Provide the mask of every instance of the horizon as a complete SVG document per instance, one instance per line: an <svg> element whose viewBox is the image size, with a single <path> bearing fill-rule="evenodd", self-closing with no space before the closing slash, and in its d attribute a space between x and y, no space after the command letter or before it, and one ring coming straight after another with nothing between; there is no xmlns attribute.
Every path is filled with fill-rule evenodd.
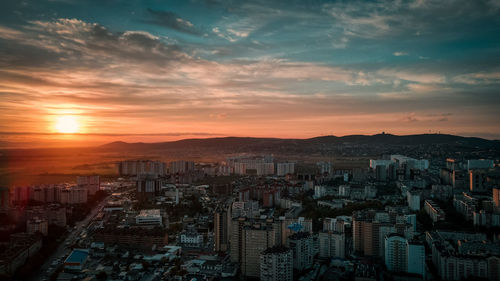
<svg viewBox="0 0 500 281"><path fill-rule="evenodd" d="M430 135L437 135L452 136L466 138L476 138L491 141L500 141L500 139L495 139L483 138L475 136L465 136L436 132L430 132L411 134L395 134L388 132L381 132L373 134L360 134L338 135L323 135L301 138L282 138L278 137L254 136L208 136L204 137L200 136L185 138L179 138L154 141L128 141L120 139L116 139L108 141L91 143L87 142L72 142L68 145L64 145L59 142L50 143L39 146L34 145L30 145L30 143L26 143L19 145L16 143L0 142L0 150L28 149L43 149L66 148L90 148L103 146L115 143L136 144L151 144L166 143L190 140L203 140L214 139L235 138L266 139L293 140L306 140L325 137L333 137L340 138L356 136L362 136L371 137L381 135L385 135L399 137ZM66 135L73 136L79 134L64 134ZM142 137L142 134L138 135Z"/></svg>
<svg viewBox="0 0 500 281"><path fill-rule="evenodd" d="M238 136L305 138L322 135L374 134L386 130L401 135L429 132L444 132L455 135L500 139L498 115L500 76L500 39L493 34L500 34L500 6L497 1L458 1L442 2L424 1L392 2L387 0L346 2L334 1L301 2L252 0L241 3L202 0L158 2L152 1L94 3L71 1L2 1L0 11L0 143L28 147L38 143L44 146L76 146L110 142L120 137L125 141L159 142L197 137Z"/></svg>

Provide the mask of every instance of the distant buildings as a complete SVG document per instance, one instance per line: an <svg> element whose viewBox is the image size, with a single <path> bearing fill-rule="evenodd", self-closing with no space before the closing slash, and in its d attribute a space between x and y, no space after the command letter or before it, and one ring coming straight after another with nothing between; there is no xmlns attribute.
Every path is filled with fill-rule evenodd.
<svg viewBox="0 0 500 281"><path fill-rule="evenodd" d="M273 281L277 280L282 281L293 281L293 255L291 250L287 248L280 246L274 246L276 247L269 248L262 252L260 256L260 280L265 281Z"/></svg>
<svg viewBox="0 0 500 281"><path fill-rule="evenodd" d="M30 207L26 209L26 216L27 220L34 219L38 218L47 220L48 225L56 225L61 227L65 227L67 223L66 211L65 207L58 204L49 204L51 205L40 206L36 206Z"/></svg>
<svg viewBox="0 0 500 281"><path fill-rule="evenodd" d="M241 175L250 174L254 174L260 176L267 175L271 175L275 173L274 166L273 157L269 155L263 156L241 156L231 157L227 158L227 162L230 167L234 168L234 173Z"/></svg>
<svg viewBox="0 0 500 281"><path fill-rule="evenodd" d="M100 190L100 177L97 175L92 175L88 176L78 176L77 179L77 184L78 188L81 188L87 190L88 195L91 196L95 194L96 192Z"/></svg>
<svg viewBox="0 0 500 281"><path fill-rule="evenodd" d="M142 176L137 179L136 184L136 188L138 196L141 199L150 199L160 194L161 188L161 184L162 184L161 180L152 176Z"/></svg>
<svg viewBox="0 0 500 281"><path fill-rule="evenodd" d="M294 174L295 170L295 163L277 163L277 176L284 176L288 174Z"/></svg>
<svg viewBox="0 0 500 281"><path fill-rule="evenodd" d="M160 161L142 160L128 160L122 161L117 164L118 168L118 172L120 176L131 176L148 175L156 177L160 176L164 176L166 170L165 163Z"/></svg>
<svg viewBox="0 0 500 281"><path fill-rule="evenodd" d="M176 161L170 162L169 173L172 174L183 174L195 170L195 164L193 161L189 161L180 160Z"/></svg>

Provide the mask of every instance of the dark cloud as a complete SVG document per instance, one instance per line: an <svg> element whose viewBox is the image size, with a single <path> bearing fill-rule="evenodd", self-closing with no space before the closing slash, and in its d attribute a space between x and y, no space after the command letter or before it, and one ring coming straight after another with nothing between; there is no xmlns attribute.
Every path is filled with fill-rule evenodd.
<svg viewBox="0 0 500 281"><path fill-rule="evenodd" d="M144 20L145 22L156 25L169 28L177 31L193 35L201 35L202 33L189 21L180 17L180 16L173 12L167 11L154 10L150 8L147 8L148 18Z"/></svg>

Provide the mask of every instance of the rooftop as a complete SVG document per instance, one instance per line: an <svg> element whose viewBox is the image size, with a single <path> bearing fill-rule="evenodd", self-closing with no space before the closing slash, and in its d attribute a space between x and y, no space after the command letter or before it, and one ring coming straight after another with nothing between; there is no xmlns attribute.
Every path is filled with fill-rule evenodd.
<svg viewBox="0 0 500 281"><path fill-rule="evenodd" d="M65 261L65 263L83 263L87 258L89 254L89 251L85 249L74 249L70 255L69 255Z"/></svg>

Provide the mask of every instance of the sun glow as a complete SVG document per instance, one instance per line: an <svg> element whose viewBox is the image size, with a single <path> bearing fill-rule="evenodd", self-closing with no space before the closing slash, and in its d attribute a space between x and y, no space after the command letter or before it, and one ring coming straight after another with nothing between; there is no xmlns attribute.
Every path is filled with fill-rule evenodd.
<svg viewBox="0 0 500 281"><path fill-rule="evenodd" d="M60 133L75 133L79 132L79 123L76 117L69 115L65 115L61 116L58 116L55 120L55 130Z"/></svg>

